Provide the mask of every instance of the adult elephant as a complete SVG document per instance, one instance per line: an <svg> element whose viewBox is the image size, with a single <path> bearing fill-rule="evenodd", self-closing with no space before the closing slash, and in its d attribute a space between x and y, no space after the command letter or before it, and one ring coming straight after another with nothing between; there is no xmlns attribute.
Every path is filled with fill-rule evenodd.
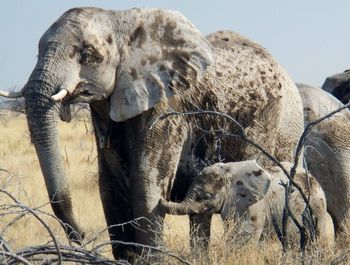
<svg viewBox="0 0 350 265"><path fill-rule="evenodd" d="M350 69L348 69L341 73L338 73L331 76L327 77L322 86L322 89L328 92L334 96L344 104L348 103L350 99Z"/></svg>
<svg viewBox="0 0 350 265"><path fill-rule="evenodd" d="M350 111L345 109L320 123L312 129L308 138L305 144L305 160L310 171L316 178L322 187L326 195L328 212L330 213L333 219L336 232L340 229L349 230L350 204L350 166L349 162L350 156ZM303 101L305 122L308 123L314 121L343 106L343 104L333 96L320 88L313 87L303 84L297 84L300 93Z"/></svg>
<svg viewBox="0 0 350 265"><path fill-rule="evenodd" d="M48 29L39 42L38 61L27 83L22 91L25 97L27 118L32 140L36 149L54 212L64 223L72 239L83 233L74 219L69 191L60 154L57 129L57 118L60 114L62 120L69 120L69 104L79 102L89 102L98 149L100 193L108 226L123 223L137 217L145 217L152 221L164 214L156 207L160 198L183 199L187 181L195 172L195 161L216 158L218 148L208 131L224 130L234 132L239 130L226 120L207 115L191 116L172 116L149 126L159 115L169 110L186 111L202 109L224 112L237 119L248 136L278 158L285 161L292 158L293 150L303 128L302 104L297 89L288 75L275 61L268 52L246 39L230 50L215 48L208 41L194 26L179 13L157 9L134 9L123 11L112 11L95 8L75 8L66 12ZM136 233L132 225L110 227L111 240L135 241L147 244L153 244L160 222L143 222L139 223L143 229ZM232 161L258 157L259 153L253 148L237 138L222 138L220 156L227 161ZM211 36L209 40L225 43L236 35L229 32L220 32ZM112 252L117 257L126 257L130 248L115 243ZM191 224L195 224L201 217L193 217Z"/></svg>

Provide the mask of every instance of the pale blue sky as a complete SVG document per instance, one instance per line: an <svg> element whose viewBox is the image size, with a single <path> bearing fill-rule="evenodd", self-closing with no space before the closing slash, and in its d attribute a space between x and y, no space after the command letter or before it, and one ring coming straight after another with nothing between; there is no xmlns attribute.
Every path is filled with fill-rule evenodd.
<svg viewBox="0 0 350 265"><path fill-rule="evenodd" d="M165 0L147 0L112 1L102 0L98 1L68 0L53 1L43 0L30 1L9 0L0 2L0 89L21 88L27 80L36 62L38 40L47 28L66 10L72 7L83 6L96 6L109 9L125 9L133 7L158 7L177 10L183 13L204 35L220 29L230 29L238 32L259 43L269 50L276 59L290 74L295 81L320 86L327 76L350 68L350 0L334 0L330 1L318 0L296 0L292 1L272 0L239 0L218 0L214 1L194 0L169 1Z"/></svg>

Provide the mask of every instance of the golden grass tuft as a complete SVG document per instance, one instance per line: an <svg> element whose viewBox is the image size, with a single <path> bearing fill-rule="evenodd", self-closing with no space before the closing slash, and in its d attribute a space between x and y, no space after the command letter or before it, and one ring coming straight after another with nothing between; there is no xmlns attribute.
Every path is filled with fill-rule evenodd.
<svg viewBox="0 0 350 265"><path fill-rule="evenodd" d="M70 124L60 122L59 127L62 156L65 164L71 190L75 214L79 223L87 234L88 239L97 235L106 227L98 190L98 183L96 151L91 125L87 122L73 120ZM0 169L6 169L9 173L0 171L0 187L4 187L24 203L33 208L39 208L47 212L52 213L48 200L46 189L35 152L30 140L25 117L20 115L9 119L7 123L0 123ZM244 245L233 228L237 225L230 225L229 231L224 231L222 222L219 216L214 216L213 222L209 256L210 264L240 264L244 265L253 264L302 264L300 256L297 251L291 251L282 255L280 243L275 239L266 239L258 244L249 242ZM166 247L173 253L187 260L193 264L207 264L208 258L200 250L190 251L189 240L189 225L187 216L171 216L166 216L163 236ZM51 240L47 232L33 216L27 215L8 229L5 234L6 239L12 248L16 249L45 243ZM327 252L316 250L306 255L305 262L309 264L328 264L333 260L340 256L338 264L350 264L346 251L350 243L350 237L342 234L337 240L336 248ZM65 237L63 231L56 221L49 217L44 217L57 236L63 241ZM16 215L10 215L0 218L0 229L4 228ZM166 257L161 264L179 264L175 259ZM2 204L10 203L2 194L0 198ZM99 241L108 240L107 233L104 233ZM106 255L112 257L110 247L106 247Z"/></svg>

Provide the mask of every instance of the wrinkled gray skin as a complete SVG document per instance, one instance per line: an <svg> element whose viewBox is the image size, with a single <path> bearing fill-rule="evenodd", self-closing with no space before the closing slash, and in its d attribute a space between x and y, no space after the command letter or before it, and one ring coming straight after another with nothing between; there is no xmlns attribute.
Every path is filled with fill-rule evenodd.
<svg viewBox="0 0 350 265"><path fill-rule="evenodd" d="M283 208L285 204L285 188L279 183L283 182L286 183L288 179L280 168L276 166L272 166L263 168L254 160L250 160L241 162L219 163L206 167L199 175L195 177L184 200L180 203L169 202L160 198L159 206L167 213L175 214L212 213L220 213L224 221L238 218L242 225L244 232L255 240L259 239L265 227L265 233L274 233L272 221L274 217L281 228ZM321 244L326 247L332 246L334 242L334 229L332 219L327 211L326 200L325 195L321 187L310 173L307 177L303 168L297 168L295 180L303 190L308 197L310 194L310 205L313 210L314 216L317 221L316 233ZM291 194L289 205L291 211L298 221L302 223L301 216L305 208L305 203L298 190L294 190ZM289 237L294 238L294 244L298 244L295 237L298 233L296 227L289 222L287 228ZM289 171L293 164L284 162L282 163L285 169Z"/></svg>
<svg viewBox="0 0 350 265"><path fill-rule="evenodd" d="M206 38L179 13L155 9L134 9L123 11L112 11L93 8L76 8L66 12L48 29L39 42L38 61L23 91L25 97L27 118L32 141L35 147L55 214L64 222L71 239L77 240L82 233L74 217L59 146L57 127L58 117L69 122L69 104L79 102L89 102L98 149L100 194L108 226L123 223L137 217L146 217L151 221L165 216L157 207L160 196L169 200L182 200L191 177L195 175L197 161L216 159L217 149L214 143L214 132L218 129L237 133L237 127L223 119L201 115L197 117L172 116L149 126L160 114L170 110L183 111L202 109L224 112L236 118L242 125L247 135L281 160L290 160L303 126L302 106L299 94L292 80L264 49L239 35L229 32L218 32ZM148 244L154 244L155 231L161 231L161 220L157 222L140 221L141 230L134 231L133 225L110 228L111 239ZM242 160L259 156L255 149L236 138L224 137L222 141L221 157L228 161ZM125 258L130 254L130 247L113 244L114 257ZM220 45L238 37L239 41L234 43L234 49L224 49ZM203 219L209 222L211 217L191 216L191 227ZM61 102L58 97L63 90L66 95ZM213 133L204 136L202 128ZM208 40L218 47L212 47Z"/></svg>
<svg viewBox="0 0 350 265"><path fill-rule="evenodd" d="M316 178L324 190L327 200L328 210L334 221L336 232L341 228L349 229L348 219L350 216L350 124L350 111L347 108L339 113L321 122L320 124L313 128L306 143L305 156L308 167L310 171ZM311 122L344 105L333 96L321 89L302 84L297 84L303 101L305 123Z"/></svg>
<svg viewBox="0 0 350 265"><path fill-rule="evenodd" d="M334 96L344 104L348 103L350 99L350 69L348 69L341 73L338 73L331 76L327 77L322 86L322 89L326 91Z"/></svg>

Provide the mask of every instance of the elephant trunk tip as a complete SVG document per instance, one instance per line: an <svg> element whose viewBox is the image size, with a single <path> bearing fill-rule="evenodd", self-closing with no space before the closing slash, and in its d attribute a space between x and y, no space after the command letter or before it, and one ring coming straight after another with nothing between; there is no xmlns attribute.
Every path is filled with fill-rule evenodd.
<svg viewBox="0 0 350 265"><path fill-rule="evenodd" d="M165 199L161 197L159 200L157 208L158 207L162 212L167 213L168 213L168 209L170 208L169 205L169 201L168 201Z"/></svg>

